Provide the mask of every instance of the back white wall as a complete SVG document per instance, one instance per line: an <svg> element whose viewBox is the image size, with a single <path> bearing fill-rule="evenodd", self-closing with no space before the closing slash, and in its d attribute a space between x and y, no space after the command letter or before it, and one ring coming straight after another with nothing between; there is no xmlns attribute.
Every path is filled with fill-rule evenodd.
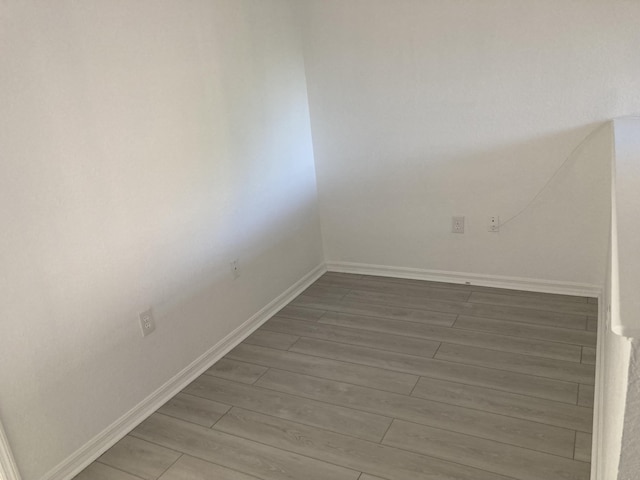
<svg viewBox="0 0 640 480"><path fill-rule="evenodd" d="M38 480L319 264L322 257L304 67L298 32L287 0L105 0L40 2L0 1L0 390L0 415L24 480ZM143 340L138 325L138 312L154 307L157 331ZM233 281L229 261L240 258L241 276Z"/></svg>
<svg viewBox="0 0 640 480"><path fill-rule="evenodd" d="M488 216L499 215L505 221L530 201L571 151L587 135L607 119L640 111L640 64L636 47L640 44L640 2L602 0L514 2L510 0L349 0L308 0L301 11L305 34L305 56L325 251L328 262L350 262L603 285L608 231L608 163L610 144L607 131L597 138L569 164L530 210L508 224L497 234L487 232ZM466 215L466 234L450 233L452 215Z"/></svg>

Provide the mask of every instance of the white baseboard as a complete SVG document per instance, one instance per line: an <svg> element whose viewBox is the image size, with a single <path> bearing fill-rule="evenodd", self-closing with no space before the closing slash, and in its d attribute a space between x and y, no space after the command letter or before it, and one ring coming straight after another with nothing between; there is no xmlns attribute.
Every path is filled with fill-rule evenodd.
<svg viewBox="0 0 640 480"><path fill-rule="evenodd" d="M21 478L10 448L9 443L1 423L0 424L0 480L20 480Z"/></svg>
<svg viewBox="0 0 640 480"><path fill-rule="evenodd" d="M597 297L602 293L602 287L596 285L568 282L516 277L434 270L366 264L347 262L327 262L327 271L378 276L434 281L461 284L467 284L490 287L545 293Z"/></svg>
<svg viewBox="0 0 640 480"><path fill-rule="evenodd" d="M326 272L325 264L321 264L307 274L288 289L186 367L154 392L73 454L44 476L41 480L70 480L149 416L194 380L237 345ZM19 480L19 477L9 477L8 480Z"/></svg>
<svg viewBox="0 0 640 480"><path fill-rule="evenodd" d="M596 357L596 371L594 394L593 422L592 435L591 480L605 480L603 470L603 461L605 453L603 437L605 416L604 415L604 382L603 375L605 367L604 359L606 354L605 349L606 342L605 338L608 325L607 301L603 292L598 298L598 315L597 334Z"/></svg>

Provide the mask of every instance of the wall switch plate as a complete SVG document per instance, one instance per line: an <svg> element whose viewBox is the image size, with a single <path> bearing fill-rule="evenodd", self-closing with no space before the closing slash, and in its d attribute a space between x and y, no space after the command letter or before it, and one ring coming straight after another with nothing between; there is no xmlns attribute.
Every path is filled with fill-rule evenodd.
<svg viewBox="0 0 640 480"><path fill-rule="evenodd" d="M464 233L464 225L465 217L463 216L455 216L453 217L452 218L452 233Z"/></svg>
<svg viewBox="0 0 640 480"><path fill-rule="evenodd" d="M488 231L491 232L499 232L500 228L500 225L499 216L490 216L488 220Z"/></svg>
<svg viewBox="0 0 640 480"><path fill-rule="evenodd" d="M232 274L233 274L233 278L236 279L240 276L240 272L239 259L235 259L230 263Z"/></svg>
<svg viewBox="0 0 640 480"><path fill-rule="evenodd" d="M139 320L142 333L143 337L145 337L152 333L155 329L155 323L151 309L149 309L139 314Z"/></svg>

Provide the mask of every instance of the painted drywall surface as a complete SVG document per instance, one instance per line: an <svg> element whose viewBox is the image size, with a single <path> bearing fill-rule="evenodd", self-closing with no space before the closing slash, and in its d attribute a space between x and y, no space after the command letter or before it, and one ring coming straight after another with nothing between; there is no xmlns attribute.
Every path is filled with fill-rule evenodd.
<svg viewBox="0 0 640 480"><path fill-rule="evenodd" d="M612 289L612 328L614 332L629 337L640 338L640 299L637 294L640 283L640 265L637 259L640 224L636 219L640 208L640 197L638 193L640 186L640 117L617 119L614 123L614 152L612 192L613 192L612 202L614 206L612 213L614 222L612 229L612 261L614 265Z"/></svg>
<svg viewBox="0 0 640 480"><path fill-rule="evenodd" d="M640 470L640 461L637 454L640 449L640 358L639 321L640 311L637 296L640 280L637 267L638 261L638 234L640 234L637 218L638 208L638 185L640 181L640 143L638 139L640 131L640 117L619 119L614 122L615 150L613 166L614 179L612 197L614 203L612 229L612 243L615 247L611 260L615 268L610 272L614 280L611 284L612 296L611 309L613 331L635 338L633 340L621 339L616 342L627 342L628 346L623 352L627 356L622 373L628 372L626 378L621 379L626 386L626 394L623 399L615 399L620 407L615 418L619 431L615 433L621 436L617 477L610 476L619 480L635 480Z"/></svg>
<svg viewBox="0 0 640 480"><path fill-rule="evenodd" d="M525 206L584 137L608 119L640 111L640 64L637 60L637 46L640 42L640 3L620 1L514 2L507 0L471 1L307 0L301 13L305 34L305 56L326 260L566 281L602 285L604 277L608 226L608 186L601 179L608 175L607 132L603 132L576 155L530 210L494 234L486 230L490 214L506 219ZM466 234L451 234L451 216L466 215Z"/></svg>
<svg viewBox="0 0 640 480"><path fill-rule="evenodd" d="M640 451L640 341L635 338L632 342L632 351L629 372L626 409L625 414L624 430L619 471L619 480L634 480L640 471L640 459L637 452Z"/></svg>
<svg viewBox="0 0 640 480"><path fill-rule="evenodd" d="M620 461L619 464L619 473L618 480L636 480L640 471L640 457L637 455L640 450L640 340L636 339L631 341L631 356L630 360L626 404Z"/></svg>
<svg viewBox="0 0 640 480"><path fill-rule="evenodd" d="M600 413L602 417L602 427L600 431L600 441L602 445L598 459L599 465L599 474L598 479L617 479L622 449L623 430L627 395L629 364L631 349L631 344L629 339L617 335L607 329L604 335L604 359L601 372L602 377L603 405Z"/></svg>
<svg viewBox="0 0 640 480"><path fill-rule="evenodd" d="M594 428L597 444L592 454L596 457L597 480L617 479L623 450L623 435L629 383L629 370L632 345L629 339L618 335L612 331L612 318L619 309L617 302L619 302L616 247L617 241L615 206L615 190L610 188L610 204L612 213L610 217L610 238L608 251L604 293L600 307L600 321L605 323L599 327L599 338L598 363L596 377L597 383L595 405L595 418L598 423ZM611 134L612 149L609 162L611 174L606 180L613 185L615 154L613 146L613 128Z"/></svg>
<svg viewBox="0 0 640 480"><path fill-rule="evenodd" d="M25 480L37 480L317 265L322 257L304 67L297 28L286 0L175 0L48 2L0 1L0 253L0 415ZM136 315L152 305L158 329L143 340ZM240 258L241 277L233 281L229 261Z"/></svg>

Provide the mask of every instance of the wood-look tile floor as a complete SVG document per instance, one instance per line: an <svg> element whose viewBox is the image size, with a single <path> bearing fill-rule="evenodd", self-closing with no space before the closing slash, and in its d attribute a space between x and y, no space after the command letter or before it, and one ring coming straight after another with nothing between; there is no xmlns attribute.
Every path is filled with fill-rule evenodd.
<svg viewBox="0 0 640 480"><path fill-rule="evenodd" d="M344 274L328 273L75 478L79 480L283 480L421 480L584 480L589 479L597 312L595 299L494 289L482 287Z"/></svg>

